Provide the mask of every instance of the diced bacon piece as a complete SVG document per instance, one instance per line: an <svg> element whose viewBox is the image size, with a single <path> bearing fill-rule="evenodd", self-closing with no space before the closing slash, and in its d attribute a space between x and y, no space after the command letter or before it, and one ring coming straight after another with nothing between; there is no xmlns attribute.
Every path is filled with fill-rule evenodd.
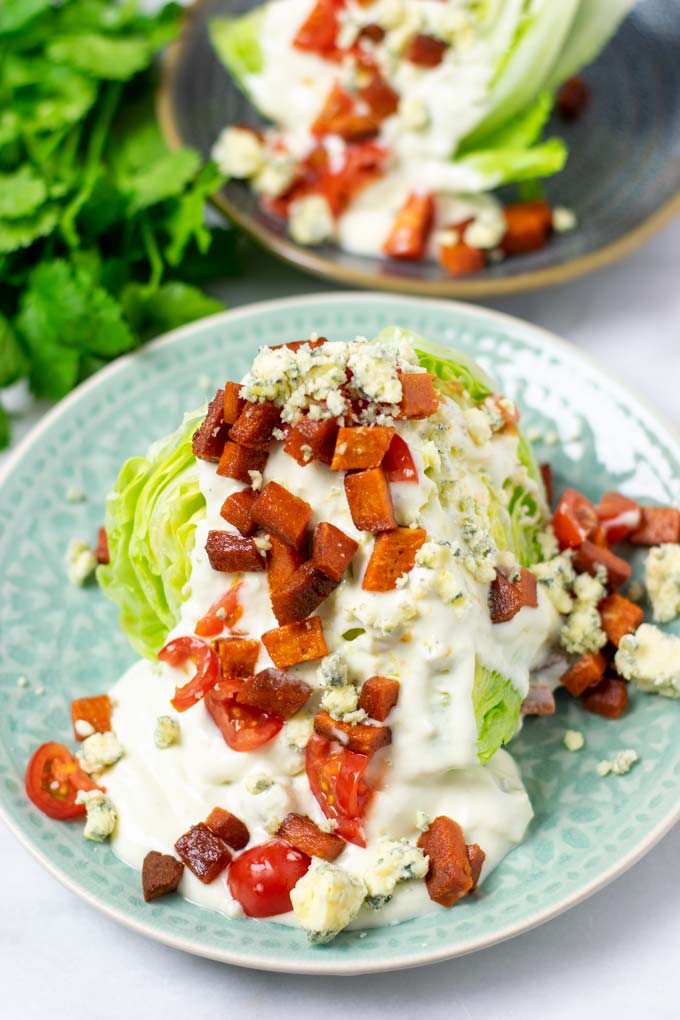
<svg viewBox="0 0 680 1020"><path fill-rule="evenodd" d="M427 34L417 33L411 39L405 53L405 59L418 66L431 68L440 64L448 47L445 41Z"/></svg>
<svg viewBox="0 0 680 1020"><path fill-rule="evenodd" d="M77 727L79 722L88 724L94 732L105 733L111 731L111 717L112 705L109 695L96 696L74 699L71 705L71 714L75 737L79 741L91 734L85 731L88 727ZM80 728L84 732L79 732Z"/></svg>
<svg viewBox="0 0 680 1020"><path fill-rule="evenodd" d="M626 539L633 532L640 527L641 519L641 509L638 503L620 493L614 491L604 493L596 510L599 521L604 534L605 543L611 546Z"/></svg>
<svg viewBox="0 0 680 1020"><path fill-rule="evenodd" d="M335 418L327 418L316 421L308 418L303 418L293 426L284 444L284 449L299 465L304 466L314 461L330 464L332 459L338 428Z"/></svg>
<svg viewBox="0 0 680 1020"><path fill-rule="evenodd" d="M205 824L212 832L232 849L237 851L243 849L248 843L250 839L250 833L244 822L231 812L220 807L215 807L207 817Z"/></svg>
<svg viewBox="0 0 680 1020"><path fill-rule="evenodd" d="M644 620L644 612L642 608L630 600L615 592L608 595L599 605L599 610L603 629L609 641L618 648L622 637L636 630Z"/></svg>
<svg viewBox="0 0 680 1020"><path fill-rule="evenodd" d="M477 843L466 845L466 850L470 866L473 884L469 891L470 895L475 892L480 878L482 867L486 858L486 854Z"/></svg>
<svg viewBox="0 0 680 1020"><path fill-rule="evenodd" d="M348 723L334 719L326 710L321 710L314 718L314 731L328 740L336 740L349 750L353 752L370 756L381 748L390 744L392 737L390 728L386 726L374 726L362 723Z"/></svg>
<svg viewBox="0 0 680 1020"><path fill-rule="evenodd" d="M298 30L293 40L293 46L297 49L321 54L327 57L331 56L336 46L336 38L339 27L338 15L340 10L336 0L317 0L308 17Z"/></svg>
<svg viewBox="0 0 680 1020"><path fill-rule="evenodd" d="M412 570L415 564L416 555L426 540L427 534L425 529L399 528L377 535L362 583L363 590L378 592L386 592L396 589L398 578Z"/></svg>
<svg viewBox="0 0 680 1020"><path fill-rule="evenodd" d="M562 85L558 92L556 103L557 113L565 120L570 121L578 119L588 105L590 94L588 86L580 76L573 76Z"/></svg>
<svg viewBox="0 0 680 1020"><path fill-rule="evenodd" d="M586 690L598 684L603 678L606 666L606 660L600 652L590 652L581 656L561 677L561 681L565 688L574 696L580 696Z"/></svg>
<svg viewBox="0 0 680 1020"><path fill-rule="evenodd" d="M499 571L496 572L496 577L490 586L489 603L491 619L494 624L510 621L525 605L534 608L538 605L536 576L525 568L520 568L520 579L516 582L512 582Z"/></svg>
<svg viewBox="0 0 680 1020"><path fill-rule="evenodd" d="M282 586L304 561L304 552L296 550L272 534L270 538L271 546L267 554L267 567L269 587L271 592L275 591Z"/></svg>
<svg viewBox="0 0 680 1020"><path fill-rule="evenodd" d="M358 543L334 525L328 522L320 522L315 526L312 541L312 561L315 566L334 581L339 582L358 548Z"/></svg>
<svg viewBox="0 0 680 1020"><path fill-rule="evenodd" d="M229 523L236 527L242 536L249 536L257 527L252 515L252 507L258 495L251 489L243 489L232 494L224 501L219 514Z"/></svg>
<svg viewBox="0 0 680 1020"><path fill-rule="evenodd" d="M508 255L521 254L544 248L552 228L552 211L547 202L540 200L511 204L504 209L504 215L506 226L506 231L501 243L502 250Z"/></svg>
<svg viewBox="0 0 680 1020"><path fill-rule="evenodd" d="M107 532L105 527L99 527L97 534L97 541L95 549L95 557L98 564L105 565L110 562L110 558Z"/></svg>
<svg viewBox="0 0 680 1020"><path fill-rule="evenodd" d="M631 565L606 547L599 545L587 539L574 553L574 568L581 573L586 572L596 576L599 565L606 568L608 579L608 589L613 590L618 589L630 579L632 572Z"/></svg>
<svg viewBox="0 0 680 1020"><path fill-rule="evenodd" d="M555 701L552 689L546 684L531 684L527 695L521 705L521 714L525 716L528 715L551 715L555 713L556 708Z"/></svg>
<svg viewBox="0 0 680 1020"><path fill-rule="evenodd" d="M306 816L290 812L284 819L276 835L301 852L311 857L318 857L332 862L341 854L346 845L345 839L332 833L324 832L319 826Z"/></svg>
<svg viewBox="0 0 680 1020"><path fill-rule="evenodd" d="M266 712L278 715L285 719L289 719L301 709L312 693L312 688L296 674L281 669L269 667L246 679L240 687L236 697L238 703L260 709Z"/></svg>
<svg viewBox="0 0 680 1020"><path fill-rule="evenodd" d="M553 473L551 465L548 463L543 463L539 466L548 504L548 506L552 506L553 496Z"/></svg>
<svg viewBox="0 0 680 1020"><path fill-rule="evenodd" d="M398 212L388 236L383 246L384 253L393 258L408 260L421 260L424 256L427 242L434 220L434 199L431 193L419 194L414 192L410 194Z"/></svg>
<svg viewBox="0 0 680 1020"><path fill-rule="evenodd" d="M346 474L344 481L346 496L353 522L357 530L375 532L389 531L397 527L387 478L381 466L352 474Z"/></svg>
<svg viewBox="0 0 680 1020"><path fill-rule="evenodd" d="M328 576L309 560L300 566L281 586L271 593L272 609L280 625L302 620L311 615L336 588L339 583Z"/></svg>
<svg viewBox="0 0 680 1020"><path fill-rule="evenodd" d="M456 277L474 274L484 269L486 265L486 255L482 249L472 246L460 239L451 243L442 243L439 247L439 262L449 275Z"/></svg>
<svg viewBox="0 0 680 1020"><path fill-rule="evenodd" d="M199 823L192 827L175 842L175 849L183 862L202 883L209 884L227 867L231 860L231 854L224 842L209 829L205 823Z"/></svg>
<svg viewBox="0 0 680 1020"><path fill-rule="evenodd" d="M402 386L402 397L399 417L410 419L425 419L435 413L439 405L439 399L434 386L434 376L430 373L425 372L421 373L399 373Z"/></svg>
<svg viewBox="0 0 680 1020"><path fill-rule="evenodd" d="M254 520L266 531L297 549L301 546L305 538L312 512L310 504L296 496L276 482L269 482L257 497L252 510Z"/></svg>
<svg viewBox="0 0 680 1020"><path fill-rule="evenodd" d="M243 677L250 676L254 673L260 651L260 642L254 639L238 638L219 638L213 643L220 660L221 674L225 680L231 677Z"/></svg>
<svg viewBox="0 0 680 1020"><path fill-rule="evenodd" d="M617 678L605 678L596 686L585 693L582 698L582 706L587 711L608 718L617 718L621 716L627 707L628 695L626 682Z"/></svg>
<svg viewBox="0 0 680 1020"><path fill-rule="evenodd" d="M244 483L251 483L250 471L262 471L267 461L268 453L266 449L248 448L230 441L226 441L217 469L217 475L233 478Z"/></svg>
<svg viewBox="0 0 680 1020"><path fill-rule="evenodd" d="M246 404L245 398L241 397L240 392L240 386L233 382L227 382L224 389L223 406L223 413L224 421L228 424L234 424L238 418Z"/></svg>
<svg viewBox="0 0 680 1020"><path fill-rule="evenodd" d="M380 465L392 441L395 432L394 428L381 426L358 426L351 428L340 427L338 433L333 458L330 466L332 471L341 471L373 468Z"/></svg>
<svg viewBox="0 0 680 1020"><path fill-rule="evenodd" d="M366 39L376 44L381 42L385 37L385 31L378 23L372 23L364 25L358 35L358 39ZM360 6L367 6L375 0L364 1L359 0Z"/></svg>
<svg viewBox="0 0 680 1020"><path fill-rule="evenodd" d="M362 685L358 704L359 708L364 710L369 717L383 723L398 701L400 690L400 684L397 678L377 675L369 678Z"/></svg>
<svg viewBox="0 0 680 1020"><path fill-rule="evenodd" d="M260 449L267 448L272 441L272 432L280 423L280 409L272 402L256 403L247 402L231 429L230 440L248 448Z"/></svg>
<svg viewBox="0 0 680 1020"><path fill-rule="evenodd" d="M379 71L375 69L368 84L360 88L358 92L359 96L375 116L380 120L387 118L397 111L399 104L399 95L382 76Z"/></svg>
<svg viewBox="0 0 680 1020"><path fill-rule="evenodd" d="M281 670L305 661L310 661L322 658L329 653L323 631L323 626L319 617L312 617L305 620L278 627L263 634L262 640L275 666Z"/></svg>
<svg viewBox="0 0 680 1020"><path fill-rule="evenodd" d="M380 118L365 107L361 108L352 95L335 81L319 114L310 127L311 133L318 138L334 133L349 142L355 142L377 135L380 125Z"/></svg>
<svg viewBox="0 0 680 1020"><path fill-rule="evenodd" d="M463 896L471 891L474 884L471 865L462 829L458 823L446 816L437 816L428 828L420 837L417 845L429 858L429 867L425 880L428 893L432 900L449 909Z"/></svg>
<svg viewBox="0 0 680 1020"><path fill-rule="evenodd" d="M651 506L641 508L641 519L639 527L630 536L630 541L635 544L648 546L680 542L680 509Z"/></svg>
<svg viewBox="0 0 680 1020"><path fill-rule="evenodd" d="M163 854L157 851L151 851L145 856L142 867L142 889L145 902L150 902L162 896L176 891L184 871L184 864L171 855Z"/></svg>
<svg viewBox="0 0 680 1020"><path fill-rule="evenodd" d="M222 390L218 390L208 407L206 417L197 431L192 436L192 449L195 456L201 459L215 462L219 461L226 441L229 434L229 426L225 422L223 416L223 398L224 394Z"/></svg>
<svg viewBox="0 0 680 1020"><path fill-rule="evenodd" d="M211 566L215 571L230 572L257 572L265 570L265 560L251 538L239 537L225 531L212 530L208 534L206 544L206 551Z"/></svg>

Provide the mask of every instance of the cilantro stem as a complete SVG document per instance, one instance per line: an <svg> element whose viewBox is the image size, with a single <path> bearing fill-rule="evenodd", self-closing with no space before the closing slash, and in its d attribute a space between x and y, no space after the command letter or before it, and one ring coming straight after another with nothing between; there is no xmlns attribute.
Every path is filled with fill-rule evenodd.
<svg viewBox="0 0 680 1020"><path fill-rule="evenodd" d="M148 287L155 290L159 285L162 279L164 271L163 260L157 242L147 215L143 213L140 217L140 225L142 237L151 270Z"/></svg>

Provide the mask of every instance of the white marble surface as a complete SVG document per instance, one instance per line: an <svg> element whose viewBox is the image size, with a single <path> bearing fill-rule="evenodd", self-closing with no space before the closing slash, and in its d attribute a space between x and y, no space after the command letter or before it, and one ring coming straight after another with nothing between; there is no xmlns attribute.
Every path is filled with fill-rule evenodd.
<svg viewBox="0 0 680 1020"><path fill-rule="evenodd" d="M397 1020L409 1020L419 1011L429 1018L476 1020L600 1020L604 1018L678 1018L680 1011L675 983L680 935L680 886L677 881L680 829L674 831L640 863L598 895L550 924L502 945L453 962L406 973L343 979L292 977L251 972L193 958L145 940L100 915L54 881L0 825L0 859L4 864L0 938L0 982L3 1017L27 1019L84 1015L93 1020L190 1017L194 1020L222 1017L264 1020L285 1015L307 1020L355 1015L369 1020L390 1015ZM680 222L676 222L630 259L589 278L554 289L488 303L494 307L527 318L573 341L638 391L674 425L680 428L680 278L678 274ZM304 277L257 254L243 279L229 282L218 290L231 304L327 288L327 284ZM28 407L18 423L17 435L27 430L43 410Z"/></svg>

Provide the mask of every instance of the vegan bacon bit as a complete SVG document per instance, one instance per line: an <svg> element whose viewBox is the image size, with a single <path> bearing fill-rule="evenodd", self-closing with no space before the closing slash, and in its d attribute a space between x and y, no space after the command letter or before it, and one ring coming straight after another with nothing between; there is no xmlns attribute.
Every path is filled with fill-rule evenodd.
<svg viewBox="0 0 680 1020"><path fill-rule="evenodd" d="M339 582L358 548L358 543L332 524L328 522L320 522L314 529L312 541L312 560L315 566L334 581Z"/></svg>
<svg viewBox="0 0 680 1020"><path fill-rule="evenodd" d="M227 382L224 389L223 404L223 417L225 422L231 425L237 420L246 403L245 398L240 396L240 387L235 382Z"/></svg>
<svg viewBox="0 0 680 1020"><path fill-rule="evenodd" d="M265 571L265 561L252 539L233 535L228 532L212 530L208 534L205 548L211 566L214 570L224 572L254 572Z"/></svg>
<svg viewBox="0 0 680 1020"><path fill-rule="evenodd" d="M289 719L301 709L312 693L312 688L297 675L284 670L270 667L260 671L254 676L247 678L240 687L236 697L238 703L261 709L266 712L278 715L285 719Z"/></svg>
<svg viewBox="0 0 680 1020"><path fill-rule="evenodd" d="M528 693L523 701L521 707L521 714L525 716L528 715L538 716L554 714L556 709L555 701L552 689L546 684L530 684Z"/></svg>
<svg viewBox="0 0 680 1020"><path fill-rule="evenodd" d="M184 871L184 864L171 855L163 854L157 851L151 851L145 856L142 867L142 889L145 902L150 902L162 896L176 891Z"/></svg>
<svg viewBox="0 0 680 1020"><path fill-rule="evenodd" d="M302 565L279 587L271 593L272 608L279 624L285 624L304 619L312 614L318 607L337 587L338 582L323 572L313 563L308 561Z"/></svg>
<svg viewBox="0 0 680 1020"><path fill-rule="evenodd" d="M471 874L473 884L469 891L470 894L475 893L480 876L482 867L486 858L486 854L477 843L465 845L468 858L470 864Z"/></svg>
<svg viewBox="0 0 680 1020"><path fill-rule="evenodd" d="M407 48L405 55L406 59L417 66L432 68L440 64L448 47L446 42L428 34L418 33L413 36Z"/></svg>
<svg viewBox="0 0 680 1020"><path fill-rule="evenodd" d="M315 715L314 724L315 732L326 739L337 741L352 752L365 755L370 755L391 743L392 736L390 728L386 726L376 726L360 723L351 724L333 718L328 711L322 710Z"/></svg>
<svg viewBox="0 0 680 1020"><path fill-rule="evenodd" d="M271 445L273 429L280 424L280 409L270 402L262 403L246 403L239 416L231 428L230 435L231 440L247 448L262 449Z"/></svg>
<svg viewBox="0 0 680 1020"><path fill-rule="evenodd" d="M474 274L484 269L486 265L486 255L482 249L469 245L461 239L450 243L442 243L439 247L439 259L442 266L449 275L456 277Z"/></svg>
<svg viewBox="0 0 680 1020"><path fill-rule="evenodd" d="M582 78L578 76L573 76L562 85L558 92L556 103L557 112L565 120L570 121L575 120L581 116L588 104L590 96L589 88Z"/></svg>
<svg viewBox="0 0 680 1020"><path fill-rule="evenodd" d="M175 842L175 849L181 859L197 878L205 884L211 883L230 863L232 855L224 842L209 829L205 823L199 823L192 827Z"/></svg>
<svg viewBox="0 0 680 1020"><path fill-rule="evenodd" d="M606 660L600 652L583 654L561 677L561 681L570 694L576 697L580 696L586 690L598 684L603 678L606 666Z"/></svg>
<svg viewBox="0 0 680 1020"><path fill-rule="evenodd" d="M425 419L434 414L439 405L439 399L434 386L434 378L431 373L424 372L422 373L400 373L400 379L402 387L402 398L400 406L400 417L408 419Z"/></svg>
<svg viewBox="0 0 680 1020"><path fill-rule="evenodd" d="M522 254L543 248L547 242L548 237L552 227L552 210L546 201L529 201L506 206L503 211L506 225L506 231L501 244L503 251L508 255Z"/></svg>
<svg viewBox="0 0 680 1020"><path fill-rule="evenodd" d="M628 698L627 685L625 681L617 678L605 678L596 686L586 692L581 699L584 710L608 718L619 718L626 709Z"/></svg>
<svg viewBox="0 0 680 1020"><path fill-rule="evenodd" d="M269 587L271 592L275 591L282 586L304 561L304 555L302 551L296 550L272 534L270 540L271 545L267 555L267 567Z"/></svg>
<svg viewBox="0 0 680 1020"><path fill-rule="evenodd" d="M275 666L281 670L305 661L311 661L322 658L328 654L328 650L323 631L323 626L320 618L315 616L302 621L285 625L269 631L262 636L262 640Z"/></svg>
<svg viewBox="0 0 680 1020"><path fill-rule="evenodd" d="M358 93L360 97L374 115L380 120L387 118L397 111L399 104L399 94L391 87L377 69L372 74L368 84L360 88Z"/></svg>
<svg viewBox="0 0 680 1020"><path fill-rule="evenodd" d="M332 471L341 471L373 468L379 466L391 444L395 431L392 427L375 426L369 427L360 426L352 428L341 427L338 432L333 458L330 466Z"/></svg>
<svg viewBox="0 0 680 1020"><path fill-rule="evenodd" d="M644 612L641 607L630 600L615 592L607 596L599 605L602 627L609 641L617 647L624 636L635 631L644 619Z"/></svg>
<svg viewBox="0 0 680 1020"><path fill-rule="evenodd" d="M221 674L224 679L231 677L247 677L254 673L260 650L260 642L254 639L234 638L218 638L213 644L220 660Z"/></svg>
<svg viewBox="0 0 680 1020"><path fill-rule="evenodd" d="M602 566L607 570L608 588L612 590L618 589L630 579L632 572L630 564L615 554L605 546L601 546L590 540L585 540L574 553L574 566L578 573L589 573L596 577L598 567Z"/></svg>
<svg viewBox="0 0 680 1020"><path fill-rule="evenodd" d="M334 861L344 850L346 843L342 837L322 830L311 819L306 816L290 812L284 819L276 835L301 852L311 857L318 857L330 862Z"/></svg>
<svg viewBox="0 0 680 1020"><path fill-rule="evenodd" d="M535 608L538 604L536 576L530 571L522 567L520 571L520 579L516 582L512 582L499 571L496 571L496 577L490 586L489 597L489 604L492 623L496 624L509 621L525 606Z"/></svg>
<svg viewBox="0 0 680 1020"><path fill-rule="evenodd" d="M302 418L291 430L284 443L284 451L303 467L315 460L330 465L333 455L338 428L337 421L333 418L322 419L317 421L307 418Z"/></svg>
<svg viewBox="0 0 680 1020"><path fill-rule="evenodd" d="M247 448L234 442L227 441L222 452L216 473L221 476L233 478L244 483L250 483L250 471L262 471L266 465L268 454L266 449Z"/></svg>
<svg viewBox="0 0 680 1020"><path fill-rule="evenodd" d="M250 835L248 828L242 820L227 810L220 807L215 807L208 816L205 823L210 830L233 850L241 850L249 843Z"/></svg>
<svg viewBox="0 0 680 1020"><path fill-rule="evenodd" d="M540 469L542 480L546 495L546 499L549 507L552 505L553 497L553 473L551 465L548 463L541 463Z"/></svg>
<svg viewBox="0 0 680 1020"><path fill-rule="evenodd" d="M220 511L220 515L237 529L242 536L249 536L257 527L252 515L252 507L258 495L251 489L244 489L230 495L224 502Z"/></svg>
<svg viewBox="0 0 680 1020"><path fill-rule="evenodd" d="M410 572L414 566L417 553L427 538L425 529L396 528L376 537L371 555L362 582L362 588L367 591L380 592L390 591L396 588L399 577Z"/></svg>
<svg viewBox="0 0 680 1020"><path fill-rule="evenodd" d="M381 467L377 467L345 476L344 483L347 500L354 525L358 530L373 532L389 531L397 527L387 478Z"/></svg>
<svg viewBox="0 0 680 1020"><path fill-rule="evenodd" d="M258 495L252 510L254 520L265 530L296 549L301 546L305 538L312 511L310 504L296 496L276 482L269 482Z"/></svg>
<svg viewBox="0 0 680 1020"><path fill-rule="evenodd" d="M71 714L75 737L79 741L84 739L89 734L84 731L86 727L78 727L77 723L86 723L91 727L93 732L104 733L111 731L111 718L112 704L108 695L101 695L72 700Z"/></svg>
<svg viewBox="0 0 680 1020"><path fill-rule="evenodd" d="M393 258L408 260L419 260L423 258L428 237L434 221L434 200L432 194L411 193L398 212L389 235L383 246L384 253Z"/></svg>
<svg viewBox="0 0 680 1020"><path fill-rule="evenodd" d="M472 891L474 884L471 864L462 830L459 824L447 816L437 816L421 836L417 845L429 857L429 867L425 880L428 893L432 900L447 908L453 907L459 899Z"/></svg>
<svg viewBox="0 0 680 1020"><path fill-rule="evenodd" d="M369 717L383 723L398 701L400 690L400 683L396 678L377 675L367 679L362 686L358 703L358 707L364 710Z"/></svg>
<svg viewBox="0 0 680 1020"><path fill-rule="evenodd" d="M97 541L95 549L95 557L98 564L103 565L109 564L110 558L107 532L105 527L99 527L97 534Z"/></svg>
<svg viewBox="0 0 680 1020"><path fill-rule="evenodd" d="M630 536L630 541L635 544L648 546L680 542L680 510L672 508L652 507L642 507L640 525Z"/></svg>
<svg viewBox="0 0 680 1020"><path fill-rule="evenodd" d="M195 456L201 459L215 462L219 461L229 433L229 427L224 420L224 390L218 390L215 396L210 402L206 416L203 422L192 438L192 449Z"/></svg>

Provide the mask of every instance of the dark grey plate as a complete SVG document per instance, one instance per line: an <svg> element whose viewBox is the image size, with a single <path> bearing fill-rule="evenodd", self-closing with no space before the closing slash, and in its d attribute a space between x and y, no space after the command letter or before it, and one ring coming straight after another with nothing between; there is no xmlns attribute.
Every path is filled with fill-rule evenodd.
<svg viewBox="0 0 680 1020"><path fill-rule="evenodd" d="M262 210L245 184L233 180L217 195L216 204L254 239L284 259L315 274L348 284L420 294L471 297L523 290L560 282L608 263L632 251L680 209L680 0L641 0L597 61L584 72L593 94L585 114L573 125L557 121L551 127L567 141L570 154L565 170L545 184L549 201L575 209L579 222L576 231L553 238L545 249L489 267L481 275L452 280L434 263L403 263L348 254L333 245L305 249L290 241L282 223ZM242 12L256 5L250 0L200 0L188 13L184 34L170 56L159 98L159 117L169 143L194 145L206 158L220 130L229 123L258 123L258 115L230 78L211 48L207 27L211 16Z"/></svg>

